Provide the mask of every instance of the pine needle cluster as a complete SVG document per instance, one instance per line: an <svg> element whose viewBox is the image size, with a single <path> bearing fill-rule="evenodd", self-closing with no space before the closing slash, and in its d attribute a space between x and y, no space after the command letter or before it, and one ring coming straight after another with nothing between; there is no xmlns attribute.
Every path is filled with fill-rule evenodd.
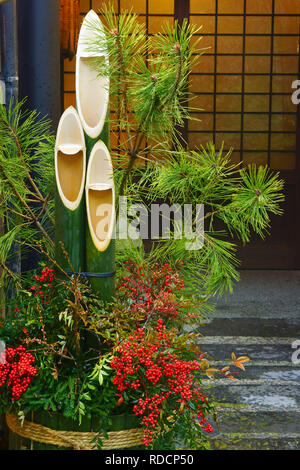
<svg viewBox="0 0 300 470"><path fill-rule="evenodd" d="M112 129L120 141L114 158L123 169L118 180L120 194L124 193L130 172L136 162L144 162L156 155L160 155L160 151L173 145L179 141L184 120L190 118L187 105L189 95L187 83L190 69L203 52L198 46L201 38L194 36L201 30L185 22L180 26L176 20L173 26L163 25L161 33L147 37L144 25L139 22L137 15L130 10L117 15L112 5L105 5L100 13L104 26L104 34L98 23L92 20L86 24L91 31L91 38L86 47L96 56L93 64L99 75L110 77L111 117ZM108 53L108 61L98 60L105 49Z"/></svg>
<svg viewBox="0 0 300 470"><path fill-rule="evenodd" d="M50 129L50 121L42 117L35 111L26 110L24 100L16 104L12 100L7 109L4 105L0 105L0 218L5 226L0 238L0 263L5 273L16 279L16 275L8 269L8 258L14 255L14 248L20 250L23 256L28 250L35 250L40 251L37 244L41 245L47 252L52 253L54 244L52 234L54 219L54 178L53 155L54 141Z"/></svg>

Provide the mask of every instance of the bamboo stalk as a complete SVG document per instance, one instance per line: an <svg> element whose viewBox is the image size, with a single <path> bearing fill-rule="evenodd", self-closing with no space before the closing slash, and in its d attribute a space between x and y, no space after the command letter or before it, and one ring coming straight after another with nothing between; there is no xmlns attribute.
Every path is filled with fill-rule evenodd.
<svg viewBox="0 0 300 470"><path fill-rule="evenodd" d="M57 192L55 202L56 219L55 230L55 258L57 262L62 269L68 272L71 269L68 261L64 254L59 242L62 242L74 271L77 272L84 270L85 262L85 252L84 248L85 244L84 217L84 209L85 211L84 201L82 200L79 206L75 211L71 211L64 206Z"/></svg>
<svg viewBox="0 0 300 470"><path fill-rule="evenodd" d="M108 151L110 138L109 112L108 108L109 98L109 78L97 74L93 67L94 58L108 62L108 54L103 50L99 55L90 51L87 45L93 37L93 32L90 27L92 23L105 35L99 16L91 9L83 21L79 36L76 60L76 100L78 112L84 132L87 151L87 159L86 204L85 213L88 217L84 220L86 225L85 254L85 264L86 272L92 287L102 300L110 300L114 294L115 241L111 239L111 230L114 224L115 214L114 188L113 181L110 189L102 184L106 177L105 172L111 164ZM110 201L112 213L108 211L110 219L109 226L109 232L106 237L107 243L98 237L97 229L99 222L97 211L101 210L101 206L104 200ZM106 162L101 153L104 147L108 158ZM93 156L93 151L96 147L98 154ZM99 155L99 161L91 160ZM102 146L102 150L98 150L98 145ZM93 187L88 185L94 183ZM106 276L107 272L112 274ZM111 217L113 213L113 223Z"/></svg>
<svg viewBox="0 0 300 470"><path fill-rule="evenodd" d="M70 264L75 272L83 271L85 264L84 250L85 242L85 234L84 225L85 209L83 196L85 179L86 163L86 153L84 135L79 118L75 109L71 106L63 114L60 121L57 133L55 153L55 163L57 187L56 202L56 214L55 235L56 261L66 272L70 271ZM64 249L69 257L65 257Z"/></svg>
<svg viewBox="0 0 300 470"><path fill-rule="evenodd" d="M91 274L104 273L114 273L115 269L115 240L111 239L107 247L104 251L100 251L96 246L91 234L90 228L88 223L86 223L86 271ZM92 287L102 300L110 301L114 293L115 282L114 281L114 275L106 277L96 277L90 276L89 280ZM87 159L89 163L92 151L96 144L101 140L109 148L110 133L109 119L107 118L103 129L98 139L91 139L86 135ZM107 116L110 115L108 111Z"/></svg>

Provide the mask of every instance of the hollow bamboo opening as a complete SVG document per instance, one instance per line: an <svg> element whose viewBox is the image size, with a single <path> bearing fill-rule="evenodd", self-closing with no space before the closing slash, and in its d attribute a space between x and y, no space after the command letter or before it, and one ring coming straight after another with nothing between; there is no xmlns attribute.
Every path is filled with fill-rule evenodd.
<svg viewBox="0 0 300 470"><path fill-rule="evenodd" d="M105 119L108 97L108 81L106 77L100 77L94 67L95 57L80 57L79 60L78 72L79 87L78 94L79 104L82 116L86 124L91 128L97 127L101 121ZM96 60L105 60L104 57L100 57Z"/></svg>
<svg viewBox="0 0 300 470"><path fill-rule="evenodd" d="M84 154L82 150L79 151L75 154L66 154L59 150L58 149L57 160L57 169L59 185L62 192L67 201L74 203L78 199L82 184L83 175L84 167Z"/></svg>
<svg viewBox="0 0 300 470"><path fill-rule="evenodd" d="M112 222L113 212L113 190L111 186L109 189L107 184L99 185L95 184L88 188L88 200L90 219L91 225L90 229L94 232L94 237L95 242L99 241L97 248L99 249L103 248L103 245L106 244Z"/></svg>

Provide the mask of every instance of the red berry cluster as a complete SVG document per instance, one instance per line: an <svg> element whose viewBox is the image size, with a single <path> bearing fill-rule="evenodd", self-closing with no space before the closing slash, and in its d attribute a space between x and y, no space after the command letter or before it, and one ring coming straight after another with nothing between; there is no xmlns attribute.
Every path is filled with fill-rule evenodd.
<svg viewBox="0 0 300 470"><path fill-rule="evenodd" d="M19 308L17 306L14 310L14 315L15 319L20 312Z"/></svg>
<svg viewBox="0 0 300 470"><path fill-rule="evenodd" d="M126 389L136 391L141 395L133 409L135 414L143 416L141 424L145 427L143 444L148 447L153 437L153 431L157 426L162 409L167 406L171 412L182 412L185 407L192 413L194 418L201 418L200 424L206 432L212 432L212 427L206 424L206 419L203 414L207 400L200 390L194 386L194 372L200 369L199 363L195 361L185 361L178 358L176 354L169 352L171 336L161 318L157 322L155 336L147 341L145 329L140 328L122 344L118 346L117 352L111 362L111 367L116 371L112 383L117 386L119 397Z"/></svg>
<svg viewBox="0 0 300 470"><path fill-rule="evenodd" d="M147 274L141 265L137 267L128 261L127 262L128 275L123 278L119 287L119 290L125 299L129 300L130 309L132 313L136 313L138 317L147 318L150 314L154 313L167 318L177 318L181 304L177 294L184 286L184 281L180 276L178 272L171 268L169 264L165 264L161 267L157 266ZM183 266L182 261L179 266Z"/></svg>
<svg viewBox="0 0 300 470"><path fill-rule="evenodd" d="M45 267L41 272L41 276L35 275L35 281L36 279L38 285L32 285L30 289L34 294L35 296L39 295L41 298L41 302L44 303L48 304L49 303L48 298L50 294L50 288L51 290L53 286L54 276L54 270L50 269L49 267Z"/></svg>
<svg viewBox="0 0 300 470"><path fill-rule="evenodd" d="M26 351L25 347L20 345L16 348L7 348L1 359L0 357L0 387L6 384L11 390L11 401L18 400L27 389L37 372L36 368L31 365L35 360L33 355Z"/></svg>

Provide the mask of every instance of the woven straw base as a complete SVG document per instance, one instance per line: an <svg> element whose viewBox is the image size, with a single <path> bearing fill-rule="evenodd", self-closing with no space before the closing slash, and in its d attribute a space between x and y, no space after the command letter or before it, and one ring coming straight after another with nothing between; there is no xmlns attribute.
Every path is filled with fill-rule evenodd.
<svg viewBox="0 0 300 470"><path fill-rule="evenodd" d="M62 431L54 430L36 423L24 420L23 427L17 416L6 413L6 418L7 424L11 431L24 438L44 444L54 445L60 447L67 447L76 450L95 450L95 444L90 442L98 436L98 434L94 432L84 432ZM119 449L134 447L142 445L143 434L143 430L139 428L125 430L108 432L109 439L102 438L103 442L102 450Z"/></svg>

